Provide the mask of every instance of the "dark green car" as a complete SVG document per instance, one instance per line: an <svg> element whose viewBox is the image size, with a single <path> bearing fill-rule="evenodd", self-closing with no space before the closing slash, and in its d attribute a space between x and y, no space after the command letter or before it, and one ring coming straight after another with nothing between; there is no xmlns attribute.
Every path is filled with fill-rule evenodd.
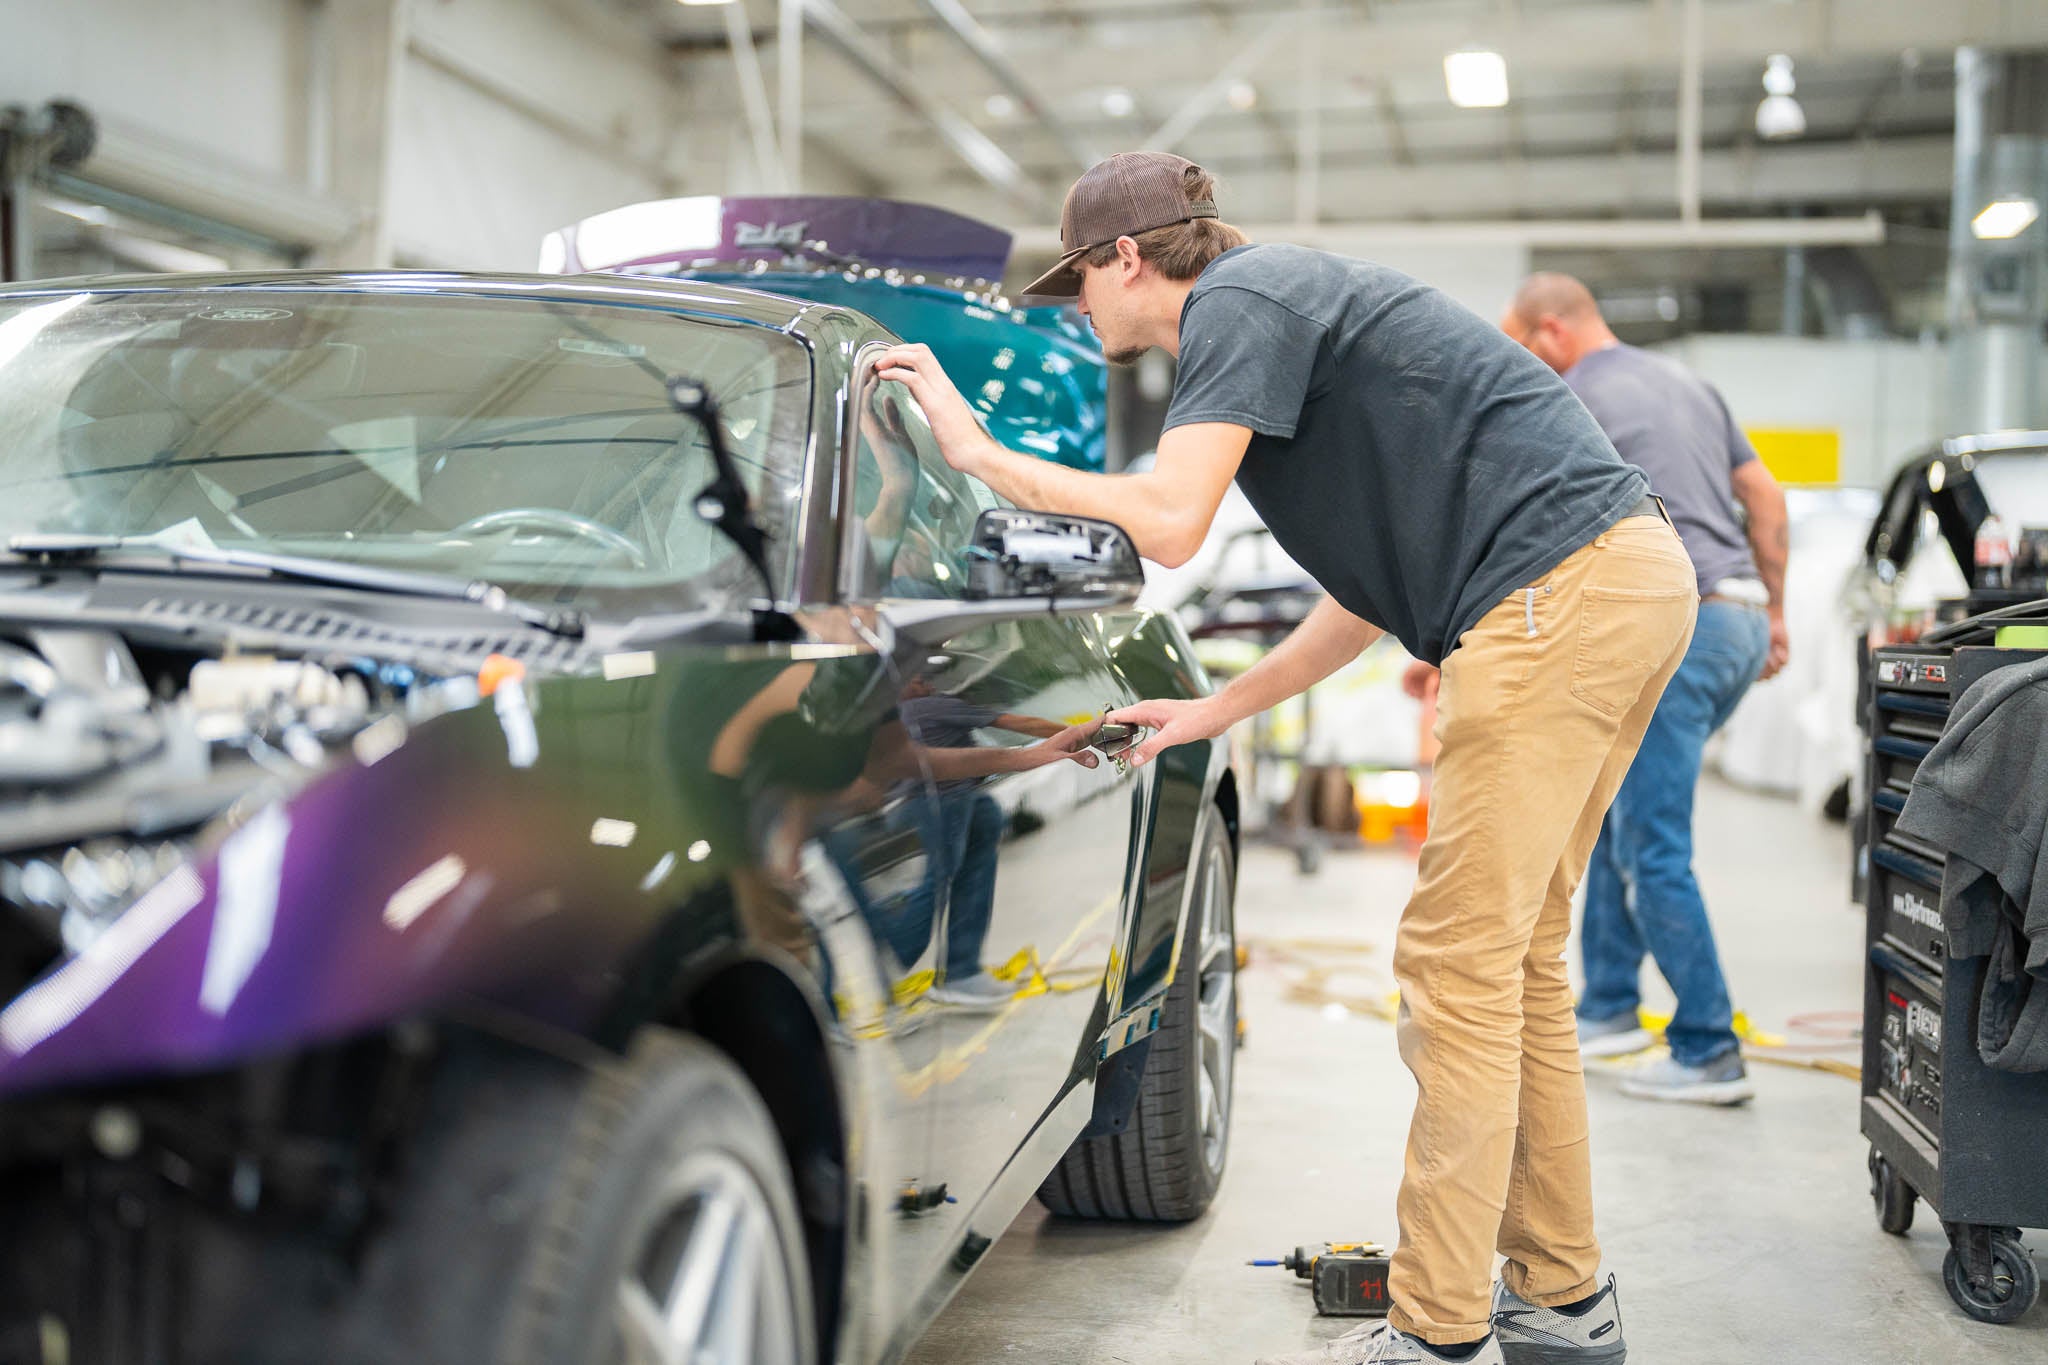
<svg viewBox="0 0 2048 1365"><path fill-rule="evenodd" d="M1127 536L1105 524L1010 509L946 465L909 394L870 371L890 333L847 309L713 285L603 277L288 274L62 282L0 293L0 1221L0 1345L55 1341L71 1361L867 1362L900 1356L1029 1197L1070 1216L1181 1221L1207 1208L1225 1167L1236 1017L1232 904L1239 792L1222 741L1181 747L1133 773L1105 709L1209 687L1176 622L1130 609L1143 579Z"/></svg>

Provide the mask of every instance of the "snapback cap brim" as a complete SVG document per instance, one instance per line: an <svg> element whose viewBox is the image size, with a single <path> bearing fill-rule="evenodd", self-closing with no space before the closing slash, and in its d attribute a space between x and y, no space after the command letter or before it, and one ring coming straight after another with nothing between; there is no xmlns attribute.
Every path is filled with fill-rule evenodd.
<svg viewBox="0 0 2048 1365"><path fill-rule="evenodd" d="M1078 296L1081 286L1079 263L1091 248L1083 246L1063 255L1054 267L1021 290L1022 297L1073 298Z"/></svg>

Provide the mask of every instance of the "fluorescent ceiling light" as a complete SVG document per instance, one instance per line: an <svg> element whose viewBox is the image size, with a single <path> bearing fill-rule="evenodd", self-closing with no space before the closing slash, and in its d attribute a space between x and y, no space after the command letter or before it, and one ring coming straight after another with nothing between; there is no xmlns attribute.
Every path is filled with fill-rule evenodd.
<svg viewBox="0 0 2048 1365"><path fill-rule="evenodd" d="M1495 51L1461 51L1448 54L1443 60L1447 91L1453 104L1465 108L1488 108L1505 106L1510 98L1505 59Z"/></svg>
<svg viewBox="0 0 2048 1365"><path fill-rule="evenodd" d="M998 93L989 96L985 102L985 109L989 117L1000 120L1007 120L1016 114L1016 102L1008 95Z"/></svg>
<svg viewBox="0 0 2048 1365"><path fill-rule="evenodd" d="M1248 81L1238 79L1229 86L1226 93L1227 102L1232 109L1241 112L1251 111L1256 105L1258 98L1257 88Z"/></svg>
<svg viewBox="0 0 2048 1365"><path fill-rule="evenodd" d="M1135 112L1136 106L1135 98L1127 91L1122 89L1113 89L1104 93L1101 102L1102 111L1108 116L1114 118L1123 118L1131 116Z"/></svg>
<svg viewBox="0 0 2048 1365"><path fill-rule="evenodd" d="M1981 240L2004 240L2016 237L2039 218L2039 205L2034 199L2025 197L1998 199L1985 206L1972 220L1971 227L1973 236Z"/></svg>
<svg viewBox="0 0 2048 1365"><path fill-rule="evenodd" d="M682 5L693 7L701 7L723 5L733 3L735 0L678 0Z"/></svg>

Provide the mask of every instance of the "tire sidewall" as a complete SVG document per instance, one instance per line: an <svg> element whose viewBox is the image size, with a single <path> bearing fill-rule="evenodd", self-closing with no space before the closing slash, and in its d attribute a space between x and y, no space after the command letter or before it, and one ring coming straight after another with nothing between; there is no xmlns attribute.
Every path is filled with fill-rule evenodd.
<svg viewBox="0 0 2048 1365"><path fill-rule="evenodd" d="M569 1137L561 1178L530 1259L525 1298L541 1306L515 1335L506 1359L517 1365L602 1365L614 1340L613 1312L617 1287L666 1210L659 1198L684 1158L714 1150L735 1160L752 1177L770 1212L790 1293L791 1330L803 1361L816 1360L808 1266L788 1167L770 1116L742 1072L721 1054L704 1044L672 1034L646 1039L627 1062L593 1075Z"/></svg>
<svg viewBox="0 0 2048 1365"><path fill-rule="evenodd" d="M1203 1068L1199 1013L1201 989L1200 974L1204 907L1192 903L1184 935L1180 965L1169 1006L1176 1027L1186 1029L1194 1044L1184 1049L1182 1083L1198 1094ZM1231 927L1232 1010L1230 1031L1223 1046L1234 1047L1238 1009L1235 961L1235 863L1229 840L1219 820L1212 818L1207 824L1190 871L1199 881L1206 878L1211 856L1221 859L1220 895ZM1223 1135L1214 1169L1210 1168L1202 1142L1199 1105L1192 1108L1198 1189L1195 1204L1204 1208L1213 1198L1228 1167L1231 1120L1234 1110L1235 1067L1233 1058L1230 1092L1218 1098L1224 1109Z"/></svg>

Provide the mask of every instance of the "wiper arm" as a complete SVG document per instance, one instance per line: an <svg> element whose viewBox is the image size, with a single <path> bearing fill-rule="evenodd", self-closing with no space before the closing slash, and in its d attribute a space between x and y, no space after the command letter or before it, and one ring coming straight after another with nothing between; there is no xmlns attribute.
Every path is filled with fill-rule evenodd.
<svg viewBox="0 0 2048 1365"><path fill-rule="evenodd" d="M668 376L664 381L665 391L678 412L694 417L703 428L716 475L697 495L693 504L696 514L731 539L759 575L770 607L775 601L775 591L766 561L766 535L751 516L750 500L736 462L726 444L716 401L704 384L684 376Z"/></svg>
<svg viewBox="0 0 2048 1365"><path fill-rule="evenodd" d="M109 553L146 552L176 561L257 569L285 579L342 586L400 595L471 602L555 635L579 639L585 632L581 613L548 609L512 597L503 588L483 581L261 551L173 544L156 537L48 533L14 535L7 540L7 549L17 556L50 562L95 560Z"/></svg>
<svg viewBox="0 0 2048 1365"><path fill-rule="evenodd" d="M659 382L675 411L695 419L704 431L715 472L713 480L696 495L692 505L697 515L732 540L763 582L766 606L773 612L776 594L766 561L766 535L751 516L750 500L736 460L725 440L717 403L706 384L688 376L667 374L643 355L633 355L632 364ZM609 346L615 340L568 309L550 305L550 310L575 330Z"/></svg>

